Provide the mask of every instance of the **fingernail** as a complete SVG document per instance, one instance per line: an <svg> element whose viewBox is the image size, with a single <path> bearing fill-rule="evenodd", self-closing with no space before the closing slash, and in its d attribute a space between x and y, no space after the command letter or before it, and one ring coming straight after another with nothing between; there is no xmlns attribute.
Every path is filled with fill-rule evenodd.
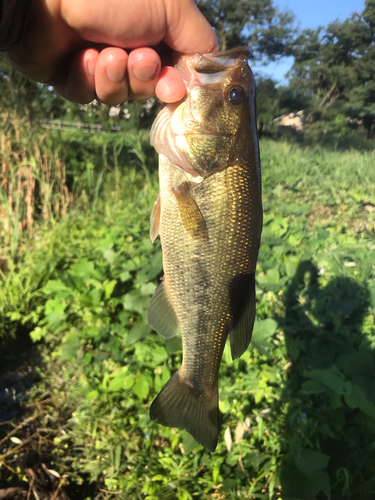
<svg viewBox="0 0 375 500"><path fill-rule="evenodd" d="M92 58L90 58L87 63L87 69L90 76L94 76L95 75L96 59Z"/></svg>
<svg viewBox="0 0 375 500"><path fill-rule="evenodd" d="M147 62L149 63L140 63L136 66L134 67L133 72L136 78L137 78L144 81L149 81L154 79L158 71L159 67L160 66L156 63L152 62Z"/></svg>
<svg viewBox="0 0 375 500"><path fill-rule="evenodd" d="M116 83L120 83L124 80L126 68L124 65L117 64L115 65L108 65L106 68L106 72L108 77L112 82Z"/></svg>

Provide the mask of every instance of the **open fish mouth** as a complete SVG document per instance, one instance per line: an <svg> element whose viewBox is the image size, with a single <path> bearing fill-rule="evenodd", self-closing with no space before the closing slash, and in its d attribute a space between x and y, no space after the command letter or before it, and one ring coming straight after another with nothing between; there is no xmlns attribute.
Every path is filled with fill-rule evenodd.
<svg viewBox="0 0 375 500"><path fill-rule="evenodd" d="M195 83L202 84L212 84L222 82L227 76L229 71L240 64L247 63L248 67L251 70L247 61L250 55L248 48L241 47L226 51L209 54L180 55L176 54L175 59L176 63L175 66L184 82L188 93L190 87Z"/></svg>

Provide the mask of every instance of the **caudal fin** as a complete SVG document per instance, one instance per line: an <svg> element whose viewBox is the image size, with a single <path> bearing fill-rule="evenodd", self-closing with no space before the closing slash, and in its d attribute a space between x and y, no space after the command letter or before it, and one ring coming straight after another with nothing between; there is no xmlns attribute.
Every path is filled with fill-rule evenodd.
<svg viewBox="0 0 375 500"><path fill-rule="evenodd" d="M180 378L178 370L166 384L153 402L150 409L150 417L162 425L169 427L176 427L187 430L194 438L200 444L210 451L214 451L217 445L219 429L218 392L217 386L212 392L212 395L201 394L190 384Z"/></svg>

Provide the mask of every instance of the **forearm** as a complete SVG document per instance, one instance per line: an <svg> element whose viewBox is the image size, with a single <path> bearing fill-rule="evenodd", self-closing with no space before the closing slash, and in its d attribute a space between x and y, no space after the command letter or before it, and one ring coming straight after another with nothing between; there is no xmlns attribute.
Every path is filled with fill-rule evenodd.
<svg viewBox="0 0 375 500"><path fill-rule="evenodd" d="M0 50L5 50L17 43L20 43L29 17L30 9L33 0L0 0Z"/></svg>

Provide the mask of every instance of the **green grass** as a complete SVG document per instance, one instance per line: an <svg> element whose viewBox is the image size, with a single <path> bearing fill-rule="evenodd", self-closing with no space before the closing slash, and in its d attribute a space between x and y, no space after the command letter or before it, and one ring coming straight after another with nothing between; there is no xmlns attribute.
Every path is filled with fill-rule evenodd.
<svg viewBox="0 0 375 500"><path fill-rule="evenodd" d="M257 272L257 320L250 349L234 363L226 347L220 373L220 409L222 413L222 430L216 452L211 455L193 441L187 433L157 425L148 418L151 401L181 361L181 342L178 338L165 341L151 330L145 319L147 304L162 272L160 245L149 241L149 216L157 191L157 176L123 168L120 182L108 177L95 211L75 212L41 235L34 261L51 262L49 280L39 284L36 303L29 301L29 310L22 312L34 340L43 340L46 378L34 391L36 399L44 389L64 395L66 420L63 431L56 425L54 432L54 469L75 482L84 472L110 492L102 498L139 499L232 499L273 498L310 500L331 498L367 500L375 496L375 386L372 378L375 364L375 214L367 208L375 204L375 177L372 154L353 152L337 153L262 140L261 145L264 182L264 228ZM47 407L44 425L51 429L57 409ZM16 305L8 317L16 328L21 319ZM7 471L9 481L18 476ZM5 447L15 446L8 440Z"/></svg>
<svg viewBox="0 0 375 500"><path fill-rule="evenodd" d="M266 186L276 182L284 182L289 185L299 183L304 189L319 188L323 190L350 189L365 188L368 195L375 196L375 150L370 152L359 152L355 150L347 151L332 151L318 145L304 148L297 145L285 142L279 142L263 139L260 144L262 161L263 181Z"/></svg>

